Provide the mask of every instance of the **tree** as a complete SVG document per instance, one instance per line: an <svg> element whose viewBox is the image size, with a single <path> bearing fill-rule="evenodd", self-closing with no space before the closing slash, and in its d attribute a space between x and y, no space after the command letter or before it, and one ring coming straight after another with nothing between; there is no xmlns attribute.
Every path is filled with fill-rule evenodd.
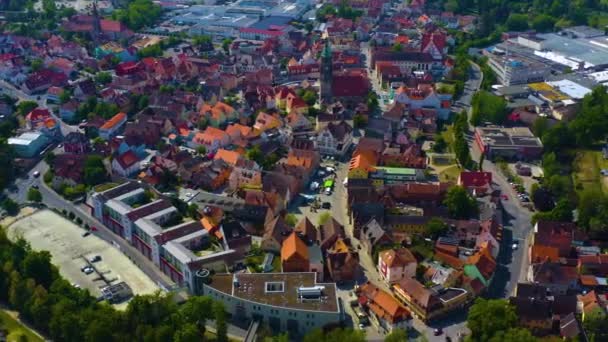
<svg viewBox="0 0 608 342"><path fill-rule="evenodd" d="M95 77L95 81L101 84L105 84L104 85L109 83L112 82L112 75L108 72L98 72Z"/></svg>
<svg viewBox="0 0 608 342"><path fill-rule="evenodd" d="M522 328L512 328L506 331L498 331L488 342L535 342L539 340L532 335L530 331L526 329Z"/></svg>
<svg viewBox="0 0 608 342"><path fill-rule="evenodd" d="M506 121L508 112L507 111L507 102L503 98L486 91L479 91L472 97L472 106L471 125L477 126L486 121L496 124L502 124Z"/></svg>
<svg viewBox="0 0 608 342"><path fill-rule="evenodd" d="M325 332L319 329L315 329L310 332L303 338L303 342L330 342L339 341L358 342L362 342L366 341L365 335L365 331L361 330L356 330L344 328L337 328L327 332Z"/></svg>
<svg viewBox="0 0 608 342"><path fill-rule="evenodd" d="M55 159L56 159L56 155L51 151L46 154L44 158L45 162L49 165L52 165Z"/></svg>
<svg viewBox="0 0 608 342"><path fill-rule="evenodd" d="M353 124L355 128L363 128L367 124L367 120L366 117L360 114L355 114L353 118Z"/></svg>
<svg viewBox="0 0 608 342"><path fill-rule="evenodd" d="M226 54L229 54L231 43L232 45L233 40L230 38L225 38L222 42L222 48Z"/></svg>
<svg viewBox="0 0 608 342"><path fill-rule="evenodd" d="M318 224L319 226L323 225L327 222L332 218L331 214L328 212L324 212L319 216L318 220Z"/></svg>
<svg viewBox="0 0 608 342"><path fill-rule="evenodd" d="M85 161L84 174L84 180L87 185L95 185L99 184L103 182L107 179L107 175L105 166L103 162L103 157L96 155L88 155Z"/></svg>
<svg viewBox="0 0 608 342"><path fill-rule="evenodd" d="M298 221L298 220L295 214L291 213L290 213L286 215L285 220L285 221L289 226L294 227L297 225Z"/></svg>
<svg viewBox="0 0 608 342"><path fill-rule="evenodd" d="M529 28L528 23L528 19L527 15L521 14L516 14L514 13L510 15L509 16L506 23L508 30L513 31L524 31L528 29Z"/></svg>
<svg viewBox="0 0 608 342"><path fill-rule="evenodd" d="M517 322L517 317L514 309L506 300L498 299L495 300L491 299L477 298L469 310L467 318L467 324L471 332L471 341L490 341L493 337L501 332L505 332L512 328L514 328Z"/></svg>
<svg viewBox="0 0 608 342"><path fill-rule="evenodd" d="M366 103L368 107L368 108L371 112L376 111L379 107L379 101L378 96L374 91L370 91L372 92L369 92L366 98Z"/></svg>
<svg viewBox="0 0 608 342"><path fill-rule="evenodd" d="M186 323L179 328L175 333L173 339L174 342L198 342L203 340L202 335L195 324L190 323Z"/></svg>
<svg viewBox="0 0 608 342"><path fill-rule="evenodd" d="M398 329L395 329L389 334L385 337L384 342L403 342L408 341L408 335L406 330L397 328Z"/></svg>
<svg viewBox="0 0 608 342"><path fill-rule="evenodd" d="M42 201L42 196L39 190L32 188L31 187L28 191L27 196L27 200L29 201L38 203Z"/></svg>
<svg viewBox="0 0 608 342"><path fill-rule="evenodd" d="M585 319L583 322L584 329L590 342L608 341L608 326L606 323L606 314L599 308L598 308L588 313L585 314Z"/></svg>
<svg viewBox="0 0 608 342"><path fill-rule="evenodd" d="M436 134L434 138L434 143L432 147L433 152L439 153L443 153L447 147L447 143L444 138L441 134Z"/></svg>
<svg viewBox="0 0 608 342"><path fill-rule="evenodd" d="M309 106L313 106L317 102L318 96L317 91L307 90L303 93L302 100Z"/></svg>
<svg viewBox="0 0 608 342"><path fill-rule="evenodd" d="M49 288L51 284L56 276L56 273L51 262L51 254L47 251L30 251L22 262L22 273L25 278L31 278L35 280L37 284L39 284L45 288Z"/></svg>
<svg viewBox="0 0 608 342"><path fill-rule="evenodd" d="M223 304L220 302L214 302L213 307L213 311L214 313L216 326L217 342L228 342L227 329L226 317L226 313Z"/></svg>
<svg viewBox="0 0 608 342"><path fill-rule="evenodd" d="M72 95L69 91L65 90L63 90L60 95L59 98L60 103L63 104L64 104L70 101Z"/></svg>
<svg viewBox="0 0 608 342"><path fill-rule="evenodd" d="M399 43L395 43L391 48L392 51L395 52L401 52L403 48L401 44Z"/></svg>
<svg viewBox="0 0 608 342"><path fill-rule="evenodd" d="M536 31L541 32L547 32L552 31L556 23L556 19L549 15L545 14L539 14L534 18L532 22L532 26Z"/></svg>
<svg viewBox="0 0 608 342"><path fill-rule="evenodd" d="M13 215L17 213L19 209L19 205L15 202L9 198L6 198L2 203L2 207L9 215Z"/></svg>
<svg viewBox="0 0 608 342"><path fill-rule="evenodd" d="M207 153L206 147L202 145L201 145L197 147L197 150L196 148L198 154L202 156L206 155Z"/></svg>
<svg viewBox="0 0 608 342"><path fill-rule="evenodd" d="M120 9L116 10L112 13L112 17L116 20L118 20L124 23L133 30L138 30L146 26L152 25L161 16L161 8L150 0L131 0L126 9Z"/></svg>
<svg viewBox="0 0 608 342"><path fill-rule="evenodd" d="M439 237L443 235L449 230L449 226L442 220L438 218L434 217L429 220L425 226L425 231L426 235L433 239L437 239Z"/></svg>
<svg viewBox="0 0 608 342"><path fill-rule="evenodd" d="M448 191L445 198L444 203L447 207L451 217L457 219L469 219L478 213L478 207L477 202L467 191L464 187L460 186L452 186Z"/></svg>
<svg viewBox="0 0 608 342"><path fill-rule="evenodd" d="M43 65L43 61L40 59L35 59L31 61L30 66L32 70L33 71L37 71L41 69Z"/></svg>
<svg viewBox="0 0 608 342"><path fill-rule="evenodd" d="M38 107L38 103L34 101L22 101L17 105L16 112L19 115L24 116L31 112L34 109Z"/></svg>

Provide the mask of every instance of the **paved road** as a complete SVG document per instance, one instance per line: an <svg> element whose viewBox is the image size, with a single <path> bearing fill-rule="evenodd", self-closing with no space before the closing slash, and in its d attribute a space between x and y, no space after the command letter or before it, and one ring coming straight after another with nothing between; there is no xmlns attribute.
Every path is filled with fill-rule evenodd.
<svg viewBox="0 0 608 342"><path fill-rule="evenodd" d="M8 194L11 198L19 203L26 203L27 191L32 184L37 184L42 195L43 203L48 207L74 213L78 217L82 219L84 224L100 228L94 233L98 236L119 249L156 283L162 288L166 289L171 288L175 285L169 278L158 269L154 263L145 257L125 240L117 236L108 228L96 219L90 215L88 208L84 205L77 205L64 199L51 189L41 180L42 176L48 169L48 165L42 160L27 174L27 178L23 177L14 182L19 192ZM36 171L40 172L40 178L34 178L32 174Z"/></svg>

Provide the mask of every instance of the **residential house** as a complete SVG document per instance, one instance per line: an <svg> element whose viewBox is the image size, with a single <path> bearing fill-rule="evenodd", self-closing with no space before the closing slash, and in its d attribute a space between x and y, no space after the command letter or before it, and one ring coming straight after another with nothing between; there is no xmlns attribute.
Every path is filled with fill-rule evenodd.
<svg viewBox="0 0 608 342"><path fill-rule="evenodd" d="M230 121L235 121L238 117L238 112L231 106L225 103L221 102L217 102L212 106L208 104L203 104L200 108L199 112L200 116L208 121L210 125L217 128L225 124Z"/></svg>
<svg viewBox="0 0 608 342"><path fill-rule="evenodd" d="M113 159L112 164L112 171L122 177L130 177L136 174L140 169L140 161L136 154L133 151L129 150L117 156Z"/></svg>
<svg viewBox="0 0 608 342"><path fill-rule="evenodd" d="M352 144L352 127L344 121L335 124L331 121L324 130L320 131L317 137L317 146L321 154L339 157L343 156Z"/></svg>
<svg viewBox="0 0 608 342"><path fill-rule="evenodd" d="M562 295L570 291L576 290L578 286L579 275L576 268L576 263L562 262L561 259L559 263L551 262L532 263L528 269L527 280L535 283L544 285L552 293L558 295Z"/></svg>
<svg viewBox="0 0 608 342"><path fill-rule="evenodd" d="M294 231L283 241L281 251L281 256L282 272L308 272L310 267L310 262L307 245L303 242L295 231Z"/></svg>
<svg viewBox="0 0 608 342"><path fill-rule="evenodd" d="M398 282L405 278L411 278L415 277L416 273L417 262L416 259L409 249L405 248L391 249L380 252L378 256L378 269L382 278L386 283L390 284Z"/></svg>
<svg viewBox="0 0 608 342"><path fill-rule="evenodd" d="M75 100L71 100L59 106L59 114L62 120L66 121L68 122L73 121L75 114L79 107L79 103Z"/></svg>
<svg viewBox="0 0 608 342"><path fill-rule="evenodd" d="M485 247L478 251L467 260L463 268L464 272L468 277L473 279L477 279L482 282L484 286L488 287L492 280L497 266L496 260L492 256L489 246L486 245Z"/></svg>
<svg viewBox="0 0 608 342"><path fill-rule="evenodd" d="M369 309L371 316L378 324L381 327L387 331L390 332L396 329L402 329L406 330L411 324L411 316L410 311L405 308L399 301L386 292L369 282L358 288L357 293L359 300L363 307Z"/></svg>
<svg viewBox="0 0 608 342"><path fill-rule="evenodd" d="M57 72L49 69L43 69L38 71L31 73L24 82L23 87L24 92L31 95L32 94L42 92L48 89L53 86L60 87L67 85L68 78L65 74L61 72Z"/></svg>
<svg viewBox="0 0 608 342"><path fill-rule="evenodd" d="M231 141L230 136L226 132L214 127L208 126L204 132L198 132L194 137L191 143L191 147L195 148L198 146L204 146L208 153L215 153L218 149L227 147Z"/></svg>
<svg viewBox="0 0 608 342"><path fill-rule="evenodd" d="M124 126L127 120L127 113L121 112L115 115L110 119L105 122L99 129L98 133L101 138L107 141L119 133Z"/></svg>
<svg viewBox="0 0 608 342"><path fill-rule="evenodd" d="M64 146L63 148L65 153L80 154L85 154L91 151L91 147L89 139L83 133L77 132L69 132L65 137L63 142Z"/></svg>
<svg viewBox="0 0 608 342"><path fill-rule="evenodd" d="M339 283L346 281L354 281L360 278L360 263L358 254L352 247L346 239L340 236L335 241L325 252L325 262L329 278ZM318 250L321 250L320 245Z"/></svg>
<svg viewBox="0 0 608 342"><path fill-rule="evenodd" d="M95 82L91 79L88 79L81 81L76 84L74 90L74 94L75 98L81 101L86 101L88 98L96 96L97 91L96 89Z"/></svg>
<svg viewBox="0 0 608 342"><path fill-rule="evenodd" d="M397 89L395 96L395 101L404 104L411 110L415 109L432 108L437 110L438 114L441 119L447 119L451 110L451 105L452 95L439 93L431 86L421 84L416 88L411 88L404 86Z"/></svg>
<svg viewBox="0 0 608 342"><path fill-rule="evenodd" d="M296 111L291 111L285 118L285 123L286 127L291 133L291 134L300 132L304 132L312 130L313 126L312 122L303 114Z"/></svg>
<svg viewBox="0 0 608 342"><path fill-rule="evenodd" d="M278 254L280 253L283 245L283 241L287 238L293 229L285 222L284 218L280 215L275 216L270 214L266 219L264 226L264 233L262 239L261 248L266 251L271 252Z"/></svg>
<svg viewBox="0 0 608 342"><path fill-rule="evenodd" d="M86 156L82 154L66 154L58 154L52 161L53 179L52 183L54 188L58 188L63 184L74 186L84 183L84 165L85 167Z"/></svg>
<svg viewBox="0 0 608 342"><path fill-rule="evenodd" d="M283 124L280 118L274 115L268 114L269 113L260 112L257 116L253 127L258 130L262 132L273 129L282 127Z"/></svg>
<svg viewBox="0 0 608 342"><path fill-rule="evenodd" d="M320 226L318 232L317 237L317 241L322 250L325 251L331 247L339 238L346 238L344 226L337 221L332 217L326 222Z"/></svg>
<svg viewBox="0 0 608 342"><path fill-rule="evenodd" d="M356 229L358 233L356 237L360 240L361 244L369 255L373 255L375 251L382 247L386 246L394 242L389 234L382 226L376 218L371 218L371 220L363 225L360 229Z"/></svg>
<svg viewBox="0 0 608 342"><path fill-rule="evenodd" d="M470 171L464 171L459 174L457 184L463 187L475 196L482 196L486 194L491 191L492 187L492 172Z"/></svg>
<svg viewBox="0 0 608 342"><path fill-rule="evenodd" d="M542 220L536 223L534 227L534 233L532 241L532 245L540 245L558 248L558 255L561 257L571 257L573 251L572 244L574 234L577 229L575 223L565 222L544 221Z"/></svg>

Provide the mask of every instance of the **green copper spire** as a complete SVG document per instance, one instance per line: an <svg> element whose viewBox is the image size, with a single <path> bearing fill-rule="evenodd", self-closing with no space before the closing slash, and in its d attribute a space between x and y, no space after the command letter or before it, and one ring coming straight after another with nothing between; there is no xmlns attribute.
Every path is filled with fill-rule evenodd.
<svg viewBox="0 0 608 342"><path fill-rule="evenodd" d="M325 43L322 53L322 58L332 58L331 46L330 45L329 39L327 39L326 38Z"/></svg>

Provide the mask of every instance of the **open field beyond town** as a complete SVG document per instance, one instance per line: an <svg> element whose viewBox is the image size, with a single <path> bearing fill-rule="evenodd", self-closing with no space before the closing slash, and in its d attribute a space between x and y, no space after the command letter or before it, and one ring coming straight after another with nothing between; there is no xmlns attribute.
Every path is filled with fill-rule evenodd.
<svg viewBox="0 0 608 342"><path fill-rule="evenodd" d="M4 310L0 310L0 330L7 330L8 332L7 341L9 342L24 341L23 339L25 336L25 341L34 342L42 342L43 339L26 327L17 321L11 313Z"/></svg>
<svg viewBox="0 0 608 342"><path fill-rule="evenodd" d="M83 230L73 223L50 210L41 210L28 217L22 218L10 226L8 232L10 238L22 237L31 244L32 248L39 250L46 250L51 253L53 263L59 268L60 274L71 282L89 290L95 296L100 296L100 291L106 284L100 280L96 273L85 275L80 269L87 264L84 258L90 259L95 256L100 255L102 260L94 264L98 270L109 280L115 280L114 283L124 281L132 288L134 294L151 294L159 289L142 271L117 249L94 235L82 237Z"/></svg>
<svg viewBox="0 0 608 342"><path fill-rule="evenodd" d="M608 192L608 177L600 175L600 170L604 169L608 169L608 160L604 160L600 151L581 150L577 152L576 157L573 163L573 167L574 171L573 176L573 181L576 189L591 189L599 187L605 192Z"/></svg>

